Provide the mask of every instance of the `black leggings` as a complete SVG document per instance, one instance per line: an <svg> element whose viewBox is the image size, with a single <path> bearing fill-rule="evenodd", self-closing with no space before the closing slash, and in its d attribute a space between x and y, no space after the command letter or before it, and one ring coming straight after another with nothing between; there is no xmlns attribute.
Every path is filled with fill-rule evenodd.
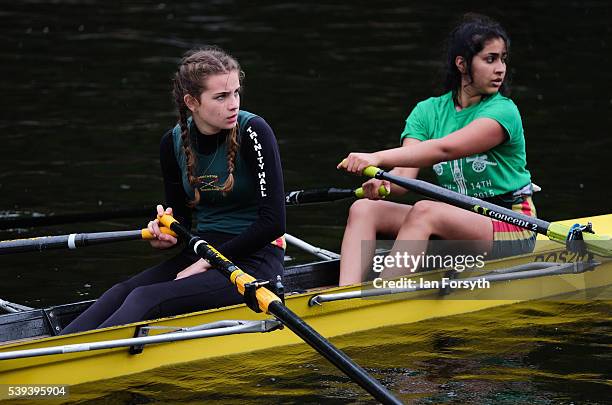
<svg viewBox="0 0 612 405"><path fill-rule="evenodd" d="M178 273L199 259L191 250L185 249L181 253L158 265L148 269L125 281L117 284L107 291L93 304L59 333L65 334L135 322L242 303L243 299L234 286L219 272L213 269L178 280L174 280ZM257 279L276 281L277 276L283 274L283 265L284 251L278 247L271 244L247 257L235 260L236 265Z"/></svg>

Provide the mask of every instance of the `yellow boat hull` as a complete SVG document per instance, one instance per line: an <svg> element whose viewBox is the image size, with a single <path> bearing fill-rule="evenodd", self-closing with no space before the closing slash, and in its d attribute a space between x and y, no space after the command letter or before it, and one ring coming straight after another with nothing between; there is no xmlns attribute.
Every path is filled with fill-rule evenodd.
<svg viewBox="0 0 612 405"><path fill-rule="evenodd" d="M411 294L409 299L388 298L372 299L356 299L328 302L320 306L308 306L309 299L321 291L287 297L286 305L322 335L328 338L381 327L416 322L437 317L451 316L519 302L584 290L584 298L589 298L595 288L612 285L612 261L598 258L602 263L593 270L582 274L559 275L494 283L491 288L476 291L456 290L442 297L437 291L423 291ZM287 329L265 333L243 334L147 345L141 354L131 355L126 348L120 348L0 361L0 384L60 384L71 385L137 373L162 366L301 343L300 339ZM134 337L136 326L146 324L160 326L186 327L223 320L262 320L269 316L254 313L243 305L232 306L151 321L64 336L50 337L31 341L10 343L0 346L0 352L30 349ZM533 254L491 262L488 268L506 267L554 256L559 257L560 244L543 242ZM594 228L599 234L612 234L612 214L566 222L593 222ZM360 286L325 289L325 294L357 290ZM426 277L440 277L444 272L433 272ZM151 334L167 332L153 330ZM418 273L413 277L423 277Z"/></svg>

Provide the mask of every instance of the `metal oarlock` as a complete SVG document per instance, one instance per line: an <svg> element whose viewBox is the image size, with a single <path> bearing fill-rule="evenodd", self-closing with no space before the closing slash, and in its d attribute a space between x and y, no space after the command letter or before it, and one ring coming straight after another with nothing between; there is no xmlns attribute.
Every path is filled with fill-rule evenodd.
<svg viewBox="0 0 612 405"><path fill-rule="evenodd" d="M244 294L244 300L246 305L255 312L259 313L263 311L260 309L258 300L256 296L257 289L258 289L271 283L267 280L258 279L252 282L244 284L245 289Z"/></svg>
<svg viewBox="0 0 612 405"><path fill-rule="evenodd" d="M571 252L577 253L583 255L587 253L587 249L584 240L583 233L589 233L594 234L591 221L586 224L588 225L581 225L577 223L572 226L569 231L566 241L566 249Z"/></svg>
<svg viewBox="0 0 612 405"><path fill-rule="evenodd" d="M274 286L275 294L280 298L284 305L285 301L285 289L283 284L282 283L282 276L278 275Z"/></svg>

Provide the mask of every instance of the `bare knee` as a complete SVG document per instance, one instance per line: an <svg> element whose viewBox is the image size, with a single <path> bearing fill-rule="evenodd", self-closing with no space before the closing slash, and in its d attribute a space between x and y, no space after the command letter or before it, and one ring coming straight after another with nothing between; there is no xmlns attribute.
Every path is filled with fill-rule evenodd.
<svg viewBox="0 0 612 405"><path fill-rule="evenodd" d="M373 214L377 209L376 202L371 200L365 199L361 199L356 201L351 205L347 222L357 221L361 222L365 221L369 221L373 219Z"/></svg>
<svg viewBox="0 0 612 405"><path fill-rule="evenodd" d="M404 223L414 221L423 221L434 217L439 209L440 208L440 204L436 202L427 200L422 200L415 203L410 211L406 215L404 219Z"/></svg>

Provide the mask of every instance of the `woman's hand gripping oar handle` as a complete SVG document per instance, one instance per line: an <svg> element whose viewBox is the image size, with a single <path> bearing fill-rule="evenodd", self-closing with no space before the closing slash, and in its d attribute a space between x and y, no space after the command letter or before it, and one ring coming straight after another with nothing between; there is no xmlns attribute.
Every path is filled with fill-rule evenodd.
<svg viewBox="0 0 612 405"><path fill-rule="evenodd" d="M377 167L373 166L367 166L363 171L363 175L367 177L376 178L378 178L376 176L378 173L383 171L383 170Z"/></svg>
<svg viewBox="0 0 612 405"><path fill-rule="evenodd" d="M383 185L381 185L378 190L378 194L381 198L385 198L390 195L390 191ZM374 174L379 170L381 170L371 166L364 170L363 174L368 176L374 178ZM365 193L363 187L360 187L354 190L355 197L360 198L365 198ZM346 168L347 164L347 160L343 159L337 167L340 168ZM371 168L376 170L373 175L366 175L366 170Z"/></svg>
<svg viewBox="0 0 612 405"><path fill-rule="evenodd" d="M46 236L22 239L0 241L0 255L7 254L56 249L74 249L87 246L116 242L147 239L146 240L156 239L146 228L124 231L116 231L89 233L75 233L66 235ZM170 229L163 227L159 229L164 233L176 236Z"/></svg>
<svg viewBox="0 0 612 405"><path fill-rule="evenodd" d="M378 195L382 198L384 198L390 195L390 191L383 185L381 185L378 190ZM362 187L360 187L355 190L355 196L358 198L363 198L365 197L365 193Z"/></svg>
<svg viewBox="0 0 612 405"><path fill-rule="evenodd" d="M156 239L155 235L152 234L148 229L149 228L145 228L141 230L142 239L145 240L151 240ZM162 233L170 235L177 238L177 234L167 227L163 226L165 227L160 227L160 230Z"/></svg>

